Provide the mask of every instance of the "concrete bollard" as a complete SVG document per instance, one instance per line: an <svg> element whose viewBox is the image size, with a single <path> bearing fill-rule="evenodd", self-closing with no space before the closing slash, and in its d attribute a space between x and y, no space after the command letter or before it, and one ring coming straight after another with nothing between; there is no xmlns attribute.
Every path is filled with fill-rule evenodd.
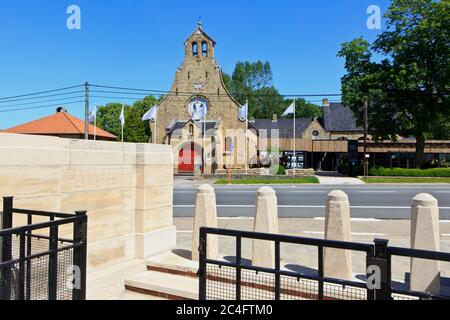
<svg viewBox="0 0 450 320"><path fill-rule="evenodd" d="M201 185L198 189L196 196L196 202L193 234L192 253L192 261L199 261L199 245L200 227L206 227L217 228L217 219L216 198L214 188L209 185ZM214 235L208 235L207 242L207 258L215 260L219 257L218 242L218 238Z"/></svg>
<svg viewBox="0 0 450 320"><path fill-rule="evenodd" d="M420 194L412 199L411 218L411 248L416 249L436 251L440 251L439 211L438 202L434 197L428 194ZM428 260L413 258L411 260L410 286L411 290L424 292L428 292L434 294L440 294L440 266L439 261Z"/></svg>
<svg viewBox="0 0 450 320"><path fill-rule="evenodd" d="M350 210L348 196L342 191L336 190L328 194L326 208L325 231L325 239L330 240L347 241L351 241ZM324 275L327 277L348 280L353 280L352 267L352 262L351 251L346 250L325 248L324 251Z"/></svg>
<svg viewBox="0 0 450 320"><path fill-rule="evenodd" d="M256 232L277 234L279 232L278 225L278 209L276 193L271 187L262 187L257 192L255 210L254 231ZM255 266L270 268L275 268L275 242L259 240L253 240L252 263Z"/></svg>

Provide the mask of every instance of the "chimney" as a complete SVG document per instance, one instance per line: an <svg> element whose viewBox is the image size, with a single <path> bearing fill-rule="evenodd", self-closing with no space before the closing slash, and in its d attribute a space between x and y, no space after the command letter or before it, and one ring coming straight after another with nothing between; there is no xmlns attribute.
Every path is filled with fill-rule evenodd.
<svg viewBox="0 0 450 320"><path fill-rule="evenodd" d="M276 123L277 121L277 115L275 114L273 114L273 118L272 122Z"/></svg>
<svg viewBox="0 0 450 320"><path fill-rule="evenodd" d="M325 107L329 107L330 105L329 100L328 98L324 98L322 101L322 106Z"/></svg>

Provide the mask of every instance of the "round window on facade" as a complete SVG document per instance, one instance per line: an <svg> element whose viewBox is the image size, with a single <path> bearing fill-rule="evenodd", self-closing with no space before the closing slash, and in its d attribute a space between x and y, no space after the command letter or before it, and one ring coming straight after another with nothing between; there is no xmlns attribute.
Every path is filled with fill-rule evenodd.
<svg viewBox="0 0 450 320"><path fill-rule="evenodd" d="M320 134L321 133L317 130L315 130L312 132L312 136L314 137L318 137Z"/></svg>

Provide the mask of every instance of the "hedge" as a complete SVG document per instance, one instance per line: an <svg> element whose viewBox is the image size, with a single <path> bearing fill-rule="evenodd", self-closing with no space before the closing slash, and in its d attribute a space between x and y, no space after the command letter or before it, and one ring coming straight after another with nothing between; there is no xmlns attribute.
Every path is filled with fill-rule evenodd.
<svg viewBox="0 0 450 320"><path fill-rule="evenodd" d="M379 177L385 176L408 177L450 177L450 168L444 168L422 169L416 169L394 168L375 167L369 170L369 176L381 176Z"/></svg>

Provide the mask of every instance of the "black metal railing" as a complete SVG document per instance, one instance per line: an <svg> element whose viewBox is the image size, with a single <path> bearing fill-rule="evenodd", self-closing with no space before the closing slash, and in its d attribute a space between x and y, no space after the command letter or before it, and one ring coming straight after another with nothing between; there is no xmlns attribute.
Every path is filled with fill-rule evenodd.
<svg viewBox="0 0 450 320"><path fill-rule="evenodd" d="M78 211L73 214L40 211L14 208L13 203L13 197L3 197L3 204L2 221L0 233L0 300L84 300L86 296L86 267L87 245L87 211Z"/></svg>
<svg viewBox="0 0 450 320"><path fill-rule="evenodd" d="M199 300L373 300L410 299L449 299L450 297L438 296L423 292L415 292L410 290L393 288L391 278L391 260L392 255L444 261L450 261L450 253L436 252L389 247L387 240L376 239L373 244L337 241L241 231L209 228L201 228L199 250L200 256L199 273ZM367 274L360 280L349 280L326 277L324 273L324 248L346 250L365 253ZM316 271L307 273L288 270L281 267L281 244L291 244L317 247L318 267ZM275 268L264 268L245 263L242 254L242 239L270 241L274 243ZM209 259L206 254L208 236L222 236L235 238L236 244L234 261L221 261ZM374 277L378 277L378 282Z"/></svg>

